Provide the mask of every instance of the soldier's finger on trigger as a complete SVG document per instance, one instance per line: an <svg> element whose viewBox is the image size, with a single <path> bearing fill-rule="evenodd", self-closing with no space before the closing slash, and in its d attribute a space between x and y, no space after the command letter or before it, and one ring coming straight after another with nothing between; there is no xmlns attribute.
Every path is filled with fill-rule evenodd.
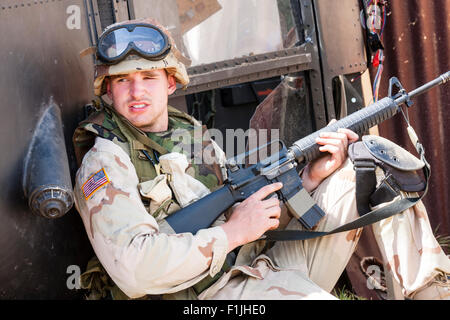
<svg viewBox="0 0 450 320"><path fill-rule="evenodd" d="M282 183L280 182L276 183L274 183L263 187L257 191L251 196L250 197L255 199L260 200L264 199L271 194L276 191L281 189L282 187Z"/></svg>

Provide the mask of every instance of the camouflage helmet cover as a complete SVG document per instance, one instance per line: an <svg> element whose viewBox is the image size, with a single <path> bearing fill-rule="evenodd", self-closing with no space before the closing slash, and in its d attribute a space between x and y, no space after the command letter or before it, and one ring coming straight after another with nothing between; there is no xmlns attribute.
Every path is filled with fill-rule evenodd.
<svg viewBox="0 0 450 320"><path fill-rule="evenodd" d="M104 31L105 32L109 29L121 25L140 23L147 23L158 27L166 34L171 44L171 49L169 53L164 59L156 61L152 61L136 55L130 54L123 60L116 64L110 65L102 63L100 60L96 59L94 79L94 91L95 95L100 96L104 95L106 92L105 78L108 76L124 74L130 73L138 71L143 71L155 69L165 69L169 74L174 76L177 82L184 86L186 86L189 82L189 78L187 74L186 68L182 61L188 60L176 49L174 40L167 29L153 19L146 18L146 19L129 20L113 24L107 27Z"/></svg>

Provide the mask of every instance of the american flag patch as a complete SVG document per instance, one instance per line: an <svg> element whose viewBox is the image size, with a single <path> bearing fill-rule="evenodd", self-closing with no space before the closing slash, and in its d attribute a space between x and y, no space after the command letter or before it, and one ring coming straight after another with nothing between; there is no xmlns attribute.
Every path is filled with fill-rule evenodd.
<svg viewBox="0 0 450 320"><path fill-rule="evenodd" d="M96 191L104 185L110 182L104 170L104 168L103 168L94 174L83 184L82 189L84 195L87 201L92 195Z"/></svg>

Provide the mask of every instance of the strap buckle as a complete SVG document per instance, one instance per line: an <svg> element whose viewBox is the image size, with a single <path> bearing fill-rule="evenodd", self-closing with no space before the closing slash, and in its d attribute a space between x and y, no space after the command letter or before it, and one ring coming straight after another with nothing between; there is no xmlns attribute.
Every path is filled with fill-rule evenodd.
<svg viewBox="0 0 450 320"><path fill-rule="evenodd" d="M368 159L355 159L353 162L353 166L354 170L359 169L367 169L373 171L375 171L376 167L376 164L374 160L372 159L366 158Z"/></svg>

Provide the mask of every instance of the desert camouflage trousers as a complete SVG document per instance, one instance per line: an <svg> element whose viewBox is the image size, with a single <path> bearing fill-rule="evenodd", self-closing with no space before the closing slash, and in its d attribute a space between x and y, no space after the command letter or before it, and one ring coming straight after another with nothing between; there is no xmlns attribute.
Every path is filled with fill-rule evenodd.
<svg viewBox="0 0 450 320"><path fill-rule="evenodd" d="M198 298L203 299L337 299L330 292L334 287L355 249L363 229L359 229L303 241L290 241L278 242L262 255L258 242L242 247L234 266L209 288L202 292ZM372 227L385 264L401 287L404 296L410 298L423 289L433 285L437 276L450 272L450 259L445 254L435 239L430 225L425 207L420 203L402 213L376 223ZM329 231L358 217L355 196L355 175L351 161L347 160L339 170L322 182L314 192L313 197L317 204L327 213L318 225L316 231ZM437 297L424 296L425 299L443 298L450 288L450 282L445 279L446 284L437 284L446 287ZM302 229L301 225L295 218L288 222L286 229ZM382 171L376 173L378 180L382 178Z"/></svg>

